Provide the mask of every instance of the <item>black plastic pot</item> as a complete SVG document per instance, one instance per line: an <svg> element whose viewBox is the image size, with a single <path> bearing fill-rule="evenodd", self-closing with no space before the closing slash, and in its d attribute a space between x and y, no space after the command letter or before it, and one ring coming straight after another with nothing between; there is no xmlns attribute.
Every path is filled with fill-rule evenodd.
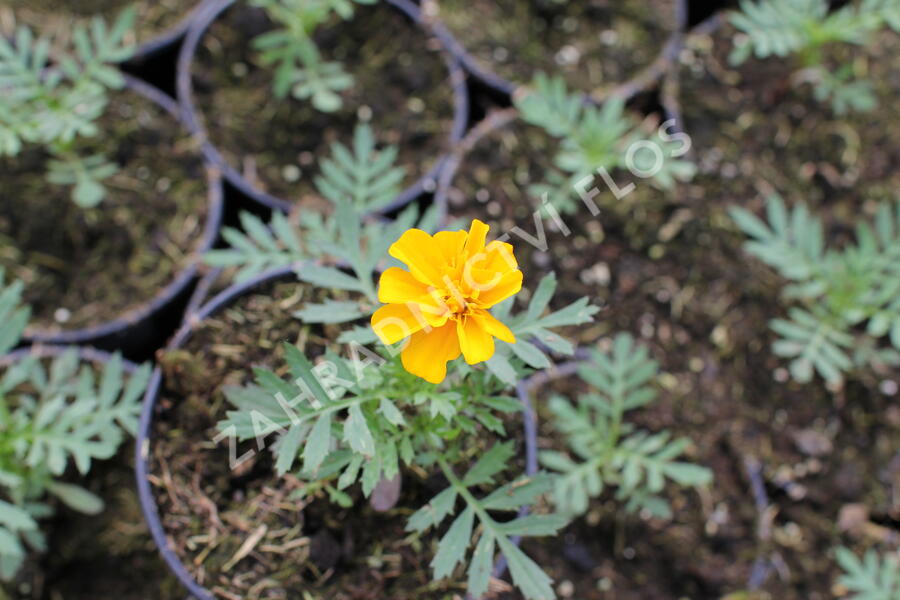
<svg viewBox="0 0 900 600"><path fill-rule="evenodd" d="M107 350L121 350L128 355L142 354L149 344L160 343L160 321L178 311L178 301L185 299L197 277L200 254L211 248L217 238L223 211L223 188L221 176L217 169L207 166L206 173L208 195L206 221L201 242L191 263L149 301L104 323L91 327L58 332L28 331L24 337L26 342L38 344L92 345ZM178 107L175 101L157 89L135 78L126 75L126 88L161 107L180 123Z"/></svg>
<svg viewBox="0 0 900 600"><path fill-rule="evenodd" d="M178 58L177 77L177 93L186 124L199 138L207 158L221 170L226 180L252 200L270 209L288 211L293 207L292 203L261 190L245 178L234 166L229 164L209 139L208 133L201 121L194 101L193 80L191 69L199 43L208 28L223 12L234 4L236 0L211 0L202 10L189 28ZM443 54L453 92L454 108L454 117L448 143L452 147L462 138L468 122L469 100L465 73L449 47L455 42L446 31L434 30L424 21L419 7L409 0L385 0L417 24L427 30L437 38L445 50ZM388 213L406 205L424 193L433 191L444 161L442 156L436 162L432 169L400 194L392 203L378 212Z"/></svg>
<svg viewBox="0 0 900 600"><path fill-rule="evenodd" d="M156 501L149 481L152 434L157 404L163 382L163 371L157 366L151 377L145 396L136 439L136 481L142 511L153 539L167 565L192 596L199 600L216 600L212 592L196 582L170 545L161 521ZM295 279L297 264L268 271L242 283L232 286L218 294L202 307L188 316L169 344L168 349L182 348L204 319L216 314L229 306L240 297L270 283ZM530 379L520 383L517 391L523 404L526 460L526 474L537 473L537 428L536 417L530 402L530 394L533 386ZM495 567L495 576L500 577L505 571L505 562L501 559ZM535 383L544 383L546 377Z"/></svg>

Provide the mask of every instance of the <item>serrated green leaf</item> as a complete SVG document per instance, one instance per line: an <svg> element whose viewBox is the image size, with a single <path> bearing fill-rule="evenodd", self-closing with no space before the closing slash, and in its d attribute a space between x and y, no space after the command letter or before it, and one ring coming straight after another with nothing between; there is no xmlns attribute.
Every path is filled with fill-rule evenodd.
<svg viewBox="0 0 900 600"><path fill-rule="evenodd" d="M452 573L456 565L464 560L466 551L471 541L474 521L474 510L470 507L464 510L455 520L438 545L438 550L430 564L434 572L434 578L439 579L447 577Z"/></svg>

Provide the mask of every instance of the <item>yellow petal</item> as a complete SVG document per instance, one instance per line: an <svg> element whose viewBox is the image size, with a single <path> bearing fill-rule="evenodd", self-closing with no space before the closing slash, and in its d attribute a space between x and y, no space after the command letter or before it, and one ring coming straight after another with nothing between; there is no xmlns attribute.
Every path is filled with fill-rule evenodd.
<svg viewBox="0 0 900 600"><path fill-rule="evenodd" d="M466 316L457 321L457 330L460 348L465 359L468 364L475 364L489 359L494 353L494 342L493 337L487 330L483 328L478 320L470 316Z"/></svg>
<svg viewBox="0 0 900 600"><path fill-rule="evenodd" d="M483 251L485 247L486 236L489 230L489 226L477 219L474 219L471 224L465 244L465 253L467 258L471 257Z"/></svg>
<svg viewBox="0 0 900 600"><path fill-rule="evenodd" d="M446 264L451 265L458 262L461 262L460 257L465 246L467 238L467 233L461 229L457 231L444 231L436 233L433 238L442 251Z"/></svg>
<svg viewBox="0 0 900 600"><path fill-rule="evenodd" d="M435 328L428 332L420 331L412 335L409 342L401 353L401 362L407 371L432 383L436 384L442 382L446 376L447 362L458 357L460 353L460 347L455 322L448 322L443 327Z"/></svg>
<svg viewBox="0 0 900 600"><path fill-rule="evenodd" d="M493 316L490 312L483 310L476 310L469 314L479 325L483 329L491 335L503 341L511 344L516 342L515 336L507 326Z"/></svg>
<svg viewBox="0 0 900 600"><path fill-rule="evenodd" d="M410 229L403 233L399 240L389 247L389 254L407 265L412 275L422 283L436 287L440 287L447 264L442 248L432 236L419 229Z"/></svg>
<svg viewBox="0 0 900 600"><path fill-rule="evenodd" d="M520 270L506 272L501 278L497 284L492 286L488 289L481 290L478 296L477 302L480 307L485 308L489 308L517 293L521 290L522 285L523 275Z"/></svg>
<svg viewBox="0 0 900 600"><path fill-rule="evenodd" d="M517 268L517 263L510 244L494 240L486 246L485 250L468 258L461 274L461 280L472 297L476 298L483 292L500 284L504 276Z"/></svg>
<svg viewBox="0 0 900 600"><path fill-rule="evenodd" d="M378 295L379 301L385 303L405 303L409 301L414 301L428 293L428 286L417 279L410 273L398 267L391 267L384 271L380 277Z"/></svg>
<svg viewBox="0 0 900 600"><path fill-rule="evenodd" d="M428 320L416 304L387 304L377 310L370 319L374 331L381 341L386 344L393 344L407 337L429 325Z"/></svg>
<svg viewBox="0 0 900 600"><path fill-rule="evenodd" d="M488 243L485 248L488 258L484 265L478 265L486 268L499 270L504 272L518 268L518 264L514 254L514 250L511 244L497 240Z"/></svg>

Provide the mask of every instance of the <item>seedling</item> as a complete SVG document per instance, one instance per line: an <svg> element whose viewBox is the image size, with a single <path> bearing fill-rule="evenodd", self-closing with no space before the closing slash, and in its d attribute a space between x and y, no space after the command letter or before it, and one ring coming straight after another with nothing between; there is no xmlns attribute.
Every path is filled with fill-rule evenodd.
<svg viewBox="0 0 900 600"><path fill-rule="evenodd" d="M626 114L623 100L613 98L607 99L601 107L587 103L582 96L568 91L562 78L540 74L534 80L533 89L516 99L516 105L525 121L542 128L551 136L560 140L560 149L554 159L554 169L547 173L545 181L533 186L529 192L536 197L542 197L546 193L560 211L573 212L577 208L576 183L602 169L608 171L626 168L664 189L671 189L677 181L689 181L696 172L695 164L678 158L684 154L682 142L660 132L655 136L649 136Z"/></svg>
<svg viewBox="0 0 900 600"><path fill-rule="evenodd" d="M275 29L256 37L253 41L254 47L260 51L260 62L264 65L275 66L273 89L277 97L283 98L290 94L298 100L310 100L316 109L323 112L333 112L340 109L343 103L339 93L353 86L353 77L345 71L341 63L327 61L323 58L314 38L317 28L330 22L336 17L346 20L352 18L354 11L354 3L372 5L377 0L250 0L253 5L262 8L276 25Z"/></svg>
<svg viewBox="0 0 900 600"><path fill-rule="evenodd" d="M39 521L53 515L55 510L50 498L54 497L73 510L87 514L96 514L103 510L103 501L94 494L62 477L72 465L81 477L88 476L94 461L108 459L114 455L126 436L136 431L142 396L150 375L150 365L145 365L129 376L125 375L121 357L116 355L100 369L99 379L91 365L81 363L76 349L69 349L46 363L35 357L22 358L0 371L0 580L11 580L20 569L29 551L47 551L47 541L40 529ZM0 271L0 356L19 344L30 314L29 308L21 304L22 282L5 283Z"/></svg>
<svg viewBox="0 0 900 600"><path fill-rule="evenodd" d="M840 385L848 374L866 366L877 368L900 364L900 203L879 205L873 226L860 222L856 229L856 243L841 249L826 248L822 223L801 203L789 211L778 196L769 199L767 210L768 224L742 208L733 208L730 213L738 226L752 239L744 245L746 250L773 268L791 284L784 287L782 297L790 306L787 319L774 319L770 327L781 337L772 346L776 355L790 359L790 373L798 382L809 382L815 371L833 385ZM882 338L888 338L888 347L881 343Z"/></svg>
<svg viewBox="0 0 900 600"><path fill-rule="evenodd" d="M51 63L49 40L36 38L32 31L23 25L12 42L0 36L0 155L16 156L28 145L35 145L44 149L52 158L48 163L48 181L55 184L72 186L71 197L78 205L87 208L95 206L107 195L102 181L117 172L117 166L101 154L85 156L78 151L78 138L97 136L99 132L96 121L104 114L109 101L109 91L123 88L125 80L115 65L132 56L133 48L122 42L134 23L135 13L131 8L123 12L110 28L100 16L92 19L89 28L76 24L71 37L71 44Z"/></svg>
<svg viewBox="0 0 900 600"><path fill-rule="evenodd" d="M736 42L729 59L732 64L741 64L753 54L756 58L796 56L802 70L799 80L813 83L815 98L820 101L829 101L835 113L841 115L851 111L868 111L875 107L876 102L870 81L854 78L853 65L842 65L836 69L826 66L825 51L832 44L866 44L873 32L886 25L900 32L900 5L894 0L864 0L858 4L851 3L830 13L828 0L762 0L758 2L741 0L740 11L731 12L730 21L743 35Z"/></svg>

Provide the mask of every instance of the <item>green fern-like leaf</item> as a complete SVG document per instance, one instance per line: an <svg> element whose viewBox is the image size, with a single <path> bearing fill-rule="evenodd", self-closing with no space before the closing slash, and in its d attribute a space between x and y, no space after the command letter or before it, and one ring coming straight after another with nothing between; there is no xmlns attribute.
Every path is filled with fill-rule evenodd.
<svg viewBox="0 0 900 600"><path fill-rule="evenodd" d="M772 329L782 337L773 344L773 352L779 356L793 359L790 364L791 375L799 382L809 382L812 378L814 370L829 382L838 383L843 380L843 375L854 366L847 353L854 343L853 337L841 329L829 324L828 320L798 308L789 311L790 320L776 319L771 322Z"/></svg>
<svg viewBox="0 0 900 600"><path fill-rule="evenodd" d="M830 14L827 0L763 0L756 2L749 0L741 0L740 11L731 13L730 21L747 38L736 45L730 59L734 65L743 62L753 53L758 59L773 56L783 57L799 51L812 50L831 42L861 43L868 32L879 25L880 19L865 11L858 11L851 5Z"/></svg>
<svg viewBox="0 0 900 600"><path fill-rule="evenodd" d="M767 206L768 224L743 209L732 209L731 214L736 223L753 240L745 244L747 251L764 261L793 283L784 287L783 297L790 302L800 301L804 306L790 308L788 319L775 319L770 326L781 337L772 347L777 355L791 359L790 372L797 381L808 382L816 372L832 384L839 385L850 371L866 364L894 364L897 353L877 348L876 339L887 336L896 351L900 348L900 203L883 204L878 208L873 226L860 221L856 229L856 243L839 250L825 248L821 221L810 214L803 204L788 211L780 199L774 196ZM855 333L853 327L865 324L865 334Z"/></svg>
<svg viewBox="0 0 900 600"><path fill-rule="evenodd" d="M784 277L801 283L808 282L819 274L824 258L824 236L821 222L818 218L811 216L805 205L799 204L790 213L779 196L771 196L767 205L768 225L743 208L734 207L729 211L738 226L754 240L745 244L745 249L776 270Z"/></svg>
<svg viewBox="0 0 900 600"><path fill-rule="evenodd" d="M557 311L547 311L557 285L556 275L551 273L543 277L531 298L526 310L512 315L512 300L502 303L493 309L493 314L509 326L516 337L515 345L497 340L495 355L486 363L489 369L499 380L515 386L524 369L516 369L510 361L515 358L528 368L541 369L551 366L548 350L561 355L570 355L574 353L574 347L568 340L551 330L560 327L581 325L592 321L599 308L590 304L588 298L582 298Z"/></svg>
<svg viewBox="0 0 900 600"><path fill-rule="evenodd" d="M537 74L531 90L514 99L524 121L542 128L550 135L560 139L560 150L554 158L555 167L566 176L565 186L569 189L562 195L562 209L570 206L575 183L586 176L594 175L600 169L629 168L635 175L652 178L654 184L665 189L672 187L676 180L686 181L693 177L696 167L691 163L677 158L671 145L661 139L647 136L626 113L623 99L608 98L600 108L589 103L580 95L568 91L562 78ZM546 183L537 188L538 193L549 192L560 187L559 173L550 172Z"/></svg>
<svg viewBox="0 0 900 600"><path fill-rule="evenodd" d="M590 499L599 496L608 485L618 486L617 498L626 502L626 510L649 508L660 516L667 516L667 504L656 496L663 490L665 480L669 479L681 485L703 485L711 479L709 469L676 460L684 451L689 442L684 439L673 440L668 432L652 433L636 431L622 419L626 412L648 404L655 398L655 390L649 385L658 372L658 364L649 357L646 348L636 346L628 334L616 336L610 353L594 352L591 361L579 370L579 375L593 387L592 392L579 397L577 404L558 396L551 399L550 407L554 417L554 425L565 437L571 453L548 450L539 453L542 464L555 472L553 500L560 511L567 514L583 514L588 508Z"/></svg>
<svg viewBox="0 0 900 600"><path fill-rule="evenodd" d="M121 357L115 355L102 369L98 380L93 367L80 363L76 349L71 349L51 360L47 368L41 359L27 357L12 363L0 376L0 494L5 499L0 502L0 579L7 580L15 576L29 549L42 550L45 544L36 520L52 515L52 507L42 501L50 494L74 510L94 515L103 508L102 500L78 485L56 480L73 465L81 475L87 474L94 461L111 457L120 445L126 432L132 434L136 431L142 396L150 375L150 368L147 364L126 378ZM6 295L12 287L0 294L0 313L10 297Z"/></svg>
<svg viewBox="0 0 900 600"><path fill-rule="evenodd" d="M369 125L361 124L355 128L352 149L336 142L331 147L331 157L321 161L320 165L321 175L316 178L316 187L326 198L335 203L343 199L351 201L355 209L362 214L376 212L394 201L399 194L405 171L403 167L396 166L397 150L396 146L389 146L380 151L376 150L375 137Z"/></svg>
<svg viewBox="0 0 900 600"><path fill-rule="evenodd" d="M406 530L422 533L429 528L437 528L446 518L456 514L455 506L459 497L465 501L465 508L452 522L438 544L438 550L431 564L436 580L450 576L458 564L465 563L468 548L475 546L468 568L468 593L478 599L486 593L494 557L497 549L506 557L514 583L529 600L550 600L555 598L550 579L541 568L510 540L510 536L546 536L556 534L569 520L557 514L523 516L510 521L498 522L488 511L514 511L523 506L532 504L550 489L550 478L543 474L521 479L500 487L485 497L477 498L469 488L490 481L493 477L506 469L511 453L510 444L498 444L493 447L460 479L445 462L440 461L442 470L452 485L436 496L424 507L410 517ZM475 534L476 519L480 526L480 533Z"/></svg>
<svg viewBox="0 0 900 600"><path fill-rule="evenodd" d="M849 549L841 547L836 550L837 561L845 573L839 578L839 583L848 589L852 594L851 599L856 600L897 600L900 596L900 557L888 554L880 557L874 550L867 551L861 560Z"/></svg>
<svg viewBox="0 0 900 600"><path fill-rule="evenodd" d="M5 272L0 268L0 355L5 354L17 346L30 318L30 308L22 304L22 293L24 286L20 281L5 282Z"/></svg>

